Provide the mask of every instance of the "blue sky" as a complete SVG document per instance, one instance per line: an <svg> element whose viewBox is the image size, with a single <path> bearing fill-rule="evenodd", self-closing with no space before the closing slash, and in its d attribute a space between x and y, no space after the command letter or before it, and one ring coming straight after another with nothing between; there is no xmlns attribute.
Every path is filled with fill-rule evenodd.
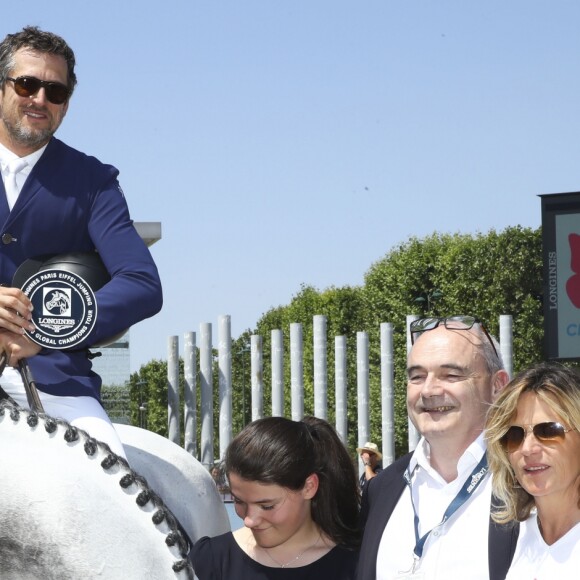
<svg viewBox="0 0 580 580"><path fill-rule="evenodd" d="M177 335L183 348L183 334L208 321L216 328L219 314L231 314L234 338L272 307L288 303L303 283L322 289L330 286L361 285L369 266L411 236L425 236L435 232L484 232L518 224L536 228L541 222L539 194L580 190L580 73L580 3L570 0L398 0L351 1L341 0L197 0L137 1L30 0L2 15L1 36L31 23L65 36L77 55L79 83L58 136L65 142L121 169L120 180L135 221L162 221L163 239L151 248L164 284L165 304L161 314L132 328L131 371L152 359L166 359L168 336Z"/></svg>

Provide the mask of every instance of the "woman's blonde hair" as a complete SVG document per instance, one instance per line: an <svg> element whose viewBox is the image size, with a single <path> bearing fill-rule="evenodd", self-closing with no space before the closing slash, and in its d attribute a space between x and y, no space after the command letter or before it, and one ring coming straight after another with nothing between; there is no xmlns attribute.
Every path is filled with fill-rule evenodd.
<svg viewBox="0 0 580 580"><path fill-rule="evenodd" d="M490 469L492 473L493 493L504 505L494 506L493 519L498 523L506 523L513 520L523 521L528 518L535 505L534 497L519 485L509 461L508 454L502 447L501 440L512 424L521 395L526 392L531 392L550 407L562 422L572 429L580 430L580 375L572 368L553 362L543 362L535 365L517 375L505 388L488 413L486 428L487 452ZM580 486L578 492L578 504L580 508Z"/></svg>

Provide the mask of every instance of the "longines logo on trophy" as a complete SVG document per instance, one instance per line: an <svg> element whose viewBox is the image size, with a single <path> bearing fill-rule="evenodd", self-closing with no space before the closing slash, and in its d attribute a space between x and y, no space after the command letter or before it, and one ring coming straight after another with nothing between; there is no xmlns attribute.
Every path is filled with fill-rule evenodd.
<svg viewBox="0 0 580 580"><path fill-rule="evenodd" d="M19 267L13 278L13 285L21 288L33 303L32 321L36 328L32 331L26 331L27 336L37 344L50 349L68 349L73 348L86 339L93 329L97 318L97 303L94 294L111 278L96 252L78 252L68 254L40 256L26 261Z"/></svg>
<svg viewBox="0 0 580 580"><path fill-rule="evenodd" d="M22 288L33 304L32 321L37 328L33 331L27 333L30 338L39 345L49 348L64 349L73 347L85 339L95 325L97 313L97 307L94 292L86 281L80 276L71 272L54 269L49 269L42 271L28 279L24 284Z"/></svg>

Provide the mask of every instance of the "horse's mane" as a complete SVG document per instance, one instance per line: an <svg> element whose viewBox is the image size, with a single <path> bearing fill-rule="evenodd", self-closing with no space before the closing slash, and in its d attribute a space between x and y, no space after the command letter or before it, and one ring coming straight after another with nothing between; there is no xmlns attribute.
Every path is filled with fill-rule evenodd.
<svg viewBox="0 0 580 580"><path fill-rule="evenodd" d="M137 508L153 507L151 521L154 526L159 527L164 521L169 531L165 538L165 544L178 550L180 558L173 563L172 568L175 573L185 571L190 579L194 578L193 568L188 558L190 547L189 539L176 518L156 492L150 488L145 478L134 471L125 459L114 453L107 444L92 437L85 431L73 426L64 420L20 408L8 400L0 400L0 417L4 417L7 412L11 420L17 423L23 421L32 429L42 423L47 433L51 434L56 432L60 425L64 430L64 440L68 443L74 443L83 444L85 454L89 457L101 454L105 456L100 463L101 467L104 471L108 471L117 465L119 469L119 486L125 490L134 484L140 490L135 499Z"/></svg>

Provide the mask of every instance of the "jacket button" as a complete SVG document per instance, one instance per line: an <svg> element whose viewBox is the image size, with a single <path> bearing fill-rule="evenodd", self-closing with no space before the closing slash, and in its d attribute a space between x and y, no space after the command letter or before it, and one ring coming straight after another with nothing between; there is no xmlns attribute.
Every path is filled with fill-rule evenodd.
<svg viewBox="0 0 580 580"><path fill-rule="evenodd" d="M7 245L11 243L16 241L16 237L15 239L10 233L4 233L1 237L2 243L5 245Z"/></svg>

